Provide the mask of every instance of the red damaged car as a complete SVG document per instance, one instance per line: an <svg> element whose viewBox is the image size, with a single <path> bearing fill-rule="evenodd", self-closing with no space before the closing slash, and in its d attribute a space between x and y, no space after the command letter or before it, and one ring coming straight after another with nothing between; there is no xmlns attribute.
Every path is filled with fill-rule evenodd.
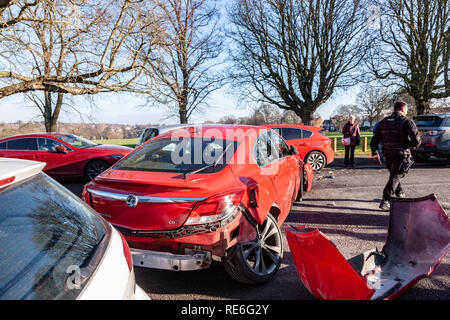
<svg viewBox="0 0 450 320"><path fill-rule="evenodd" d="M293 145L297 148L300 155L305 162L311 165L312 169L315 171L319 171L334 161L334 151L331 146L331 139L324 135L319 127L312 126L288 124L271 124L265 126L279 133L288 143Z"/></svg>
<svg viewBox="0 0 450 320"><path fill-rule="evenodd" d="M128 147L109 145L101 145L72 134L56 133L35 133L33 134L18 135L0 140L0 157L39 161L47 163L43 171L54 177L84 177L91 180L134 149Z"/></svg>
<svg viewBox="0 0 450 320"><path fill-rule="evenodd" d="M170 131L154 138L131 153L85 186L82 197L85 201L123 233L132 249L133 261L136 266L173 270L195 270L208 268L213 260L222 260L227 271L235 280L245 283L262 283L271 279L279 269L283 252L281 226L290 212L293 202L301 198L303 191L302 173L303 163L294 147L289 147L277 133L267 128L247 126L193 126Z"/></svg>

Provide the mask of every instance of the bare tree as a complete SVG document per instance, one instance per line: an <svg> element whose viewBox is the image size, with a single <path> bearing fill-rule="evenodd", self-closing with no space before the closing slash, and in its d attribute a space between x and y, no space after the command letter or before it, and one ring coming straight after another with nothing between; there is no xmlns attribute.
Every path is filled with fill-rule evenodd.
<svg viewBox="0 0 450 320"><path fill-rule="evenodd" d="M357 123L361 124L363 120L363 117L360 112L361 111L358 106L359 105L351 104L345 104L343 105L339 105L333 113L332 117L335 121L337 128L342 129L344 125L348 122L349 118L350 114L351 115L355 116L356 120L356 124Z"/></svg>
<svg viewBox="0 0 450 320"><path fill-rule="evenodd" d="M450 84L448 80L450 27L450 3L446 0L374 0L381 10L380 29L369 39L371 46L368 63L375 77L388 86L399 86L401 90L407 93L414 99L418 115L430 112L431 100L450 96Z"/></svg>
<svg viewBox="0 0 450 320"><path fill-rule="evenodd" d="M356 102L358 106L358 112L363 118L369 122L371 128L378 121L382 120L383 117L388 113L392 111L392 94L384 88L366 86L361 89L360 93L356 96Z"/></svg>
<svg viewBox="0 0 450 320"><path fill-rule="evenodd" d="M0 89L0 99L18 93L37 91L44 92L44 100L47 105L44 114L47 130L52 131L60 112L64 94L79 95L90 95L105 92L129 91L137 92L143 89L139 81L156 40L157 26L151 12L146 9L142 0L117 0L105 2L90 0L65 0L61 1L41 0L36 6L28 6L29 1L14 1L15 8L10 7L11 12L21 11L21 21L0 31L0 82L4 84ZM56 99L51 95L56 93Z"/></svg>
<svg viewBox="0 0 450 320"><path fill-rule="evenodd" d="M317 108L331 97L336 88L355 84L355 73L364 52L361 39L366 26L361 14L361 2L357 0L235 0L227 10L233 27L228 33L233 41L230 53L234 68L231 74L234 86L244 96L257 101L266 101L285 110L293 110L306 124L310 123Z"/></svg>
<svg viewBox="0 0 450 320"><path fill-rule="evenodd" d="M217 70L220 63L218 59L222 49L222 39L219 28L219 13L215 0L166 0L155 2L164 23L162 31L165 44L152 54L152 60L149 66L148 70L158 84L147 101L168 106L178 114L180 123L187 123L193 112L205 103L210 94L222 86L223 78Z"/></svg>

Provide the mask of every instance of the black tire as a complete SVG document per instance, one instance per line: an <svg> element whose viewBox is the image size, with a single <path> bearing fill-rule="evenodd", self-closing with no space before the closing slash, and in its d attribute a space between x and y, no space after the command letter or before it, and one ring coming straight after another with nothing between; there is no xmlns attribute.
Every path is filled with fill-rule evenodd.
<svg viewBox="0 0 450 320"><path fill-rule="evenodd" d="M303 167L303 193L307 192L308 182L308 178L305 168Z"/></svg>
<svg viewBox="0 0 450 320"><path fill-rule="evenodd" d="M300 178L300 184L299 189L297 195L295 199L295 202L301 202L303 198L304 190L304 171L305 173L304 165L301 171Z"/></svg>
<svg viewBox="0 0 450 320"><path fill-rule="evenodd" d="M319 151L312 151L307 155L306 160L307 163L310 163L314 171L319 171L323 169L326 166L327 162L326 156L321 152Z"/></svg>
<svg viewBox="0 0 450 320"><path fill-rule="evenodd" d="M413 158L417 161L420 162L424 162L430 159L431 156L426 154L414 153L412 153Z"/></svg>
<svg viewBox="0 0 450 320"><path fill-rule="evenodd" d="M271 280L279 270L281 263L283 252L282 235L276 220L269 214L263 224L257 226L258 230L258 235L255 240L245 243L238 244L227 251L227 255L223 262L225 268L229 275L235 280L242 283L255 285L265 283Z"/></svg>
<svg viewBox="0 0 450 320"><path fill-rule="evenodd" d="M93 160L86 165L85 170L85 178L89 180L89 181L93 180L96 176L100 174L109 168L109 164L104 161L100 160Z"/></svg>

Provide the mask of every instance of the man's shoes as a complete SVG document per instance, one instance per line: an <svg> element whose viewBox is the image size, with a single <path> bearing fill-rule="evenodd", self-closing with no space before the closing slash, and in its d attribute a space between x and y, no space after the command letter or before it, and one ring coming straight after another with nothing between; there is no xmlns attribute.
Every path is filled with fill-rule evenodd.
<svg viewBox="0 0 450 320"><path fill-rule="evenodd" d="M379 208L384 211L389 211L390 209L390 205L389 201L385 200L383 200L380 204Z"/></svg>
<svg viewBox="0 0 450 320"><path fill-rule="evenodd" d="M404 192L403 191L399 191L401 192L396 193L396 197L401 198L406 198L406 196Z"/></svg>

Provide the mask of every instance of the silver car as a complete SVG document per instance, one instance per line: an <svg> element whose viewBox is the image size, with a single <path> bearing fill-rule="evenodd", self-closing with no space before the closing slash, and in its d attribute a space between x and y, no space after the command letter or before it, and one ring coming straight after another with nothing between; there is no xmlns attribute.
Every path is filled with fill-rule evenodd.
<svg viewBox="0 0 450 320"><path fill-rule="evenodd" d="M414 117L413 119L420 133L422 141L421 145L417 149L413 151L413 156L416 160L423 161L427 160L432 156L444 158L450 158L450 113L445 114L422 115Z"/></svg>
<svg viewBox="0 0 450 320"><path fill-rule="evenodd" d="M174 129L182 128L193 125L190 125L185 124L183 125L173 125L154 127L150 127L145 129L140 136L137 144L135 148L136 148L145 143L149 140L161 134Z"/></svg>

